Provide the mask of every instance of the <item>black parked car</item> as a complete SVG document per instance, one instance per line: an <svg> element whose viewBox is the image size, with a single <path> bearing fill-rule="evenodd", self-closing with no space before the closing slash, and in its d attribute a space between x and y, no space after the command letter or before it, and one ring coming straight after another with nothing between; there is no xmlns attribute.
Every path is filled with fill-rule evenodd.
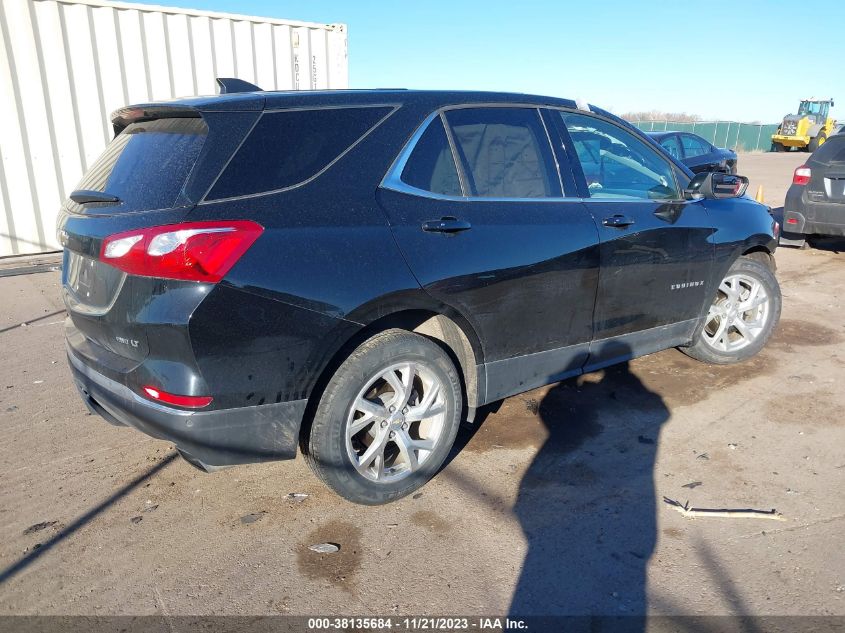
<svg viewBox="0 0 845 633"><path fill-rule="evenodd" d="M780 240L781 244L792 246L803 246L805 240L818 236L845 236L845 134L833 135L809 157L806 163L795 170L792 183L787 192L784 206L783 233Z"/></svg>
<svg viewBox="0 0 845 633"><path fill-rule="evenodd" d="M737 154L729 149L715 147L700 136L690 133L682 132L667 131L663 132L647 132L657 142L673 157L679 160L695 173L711 172L711 171L737 174Z"/></svg>
<svg viewBox="0 0 845 633"><path fill-rule="evenodd" d="M114 113L115 138L61 210L58 229L64 247L63 292L70 315L66 327L67 351L75 380L90 408L109 420L173 442L186 459L203 468L295 457L298 445L324 483L352 501L374 505L404 496L432 477L446 458L462 420L471 421L479 406L561 379L674 346L703 361L732 364L761 350L779 317L782 302L773 264L777 227L765 207L742 195L748 180L722 174L692 175L635 128L599 108L578 109L574 101L524 95L393 90L232 94L129 107Z"/></svg>

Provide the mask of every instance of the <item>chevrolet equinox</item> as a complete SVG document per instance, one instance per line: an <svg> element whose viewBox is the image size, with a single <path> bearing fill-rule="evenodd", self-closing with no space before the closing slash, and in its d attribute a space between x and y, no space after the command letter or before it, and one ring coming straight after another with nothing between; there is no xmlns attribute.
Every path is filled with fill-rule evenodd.
<svg viewBox="0 0 845 633"><path fill-rule="evenodd" d="M69 312L65 333L70 369L87 406L105 419L172 442L185 459L206 471L241 463L294 458L299 448L324 484L353 502L378 505L409 494L435 475L449 453L461 422L471 423L478 407L546 384L671 347L707 363L733 363L749 358L764 346L780 316L781 298L773 258L779 227L765 207L746 197L747 178L722 173L694 175L641 132L601 108L563 99L518 94L395 90L274 92L248 91L122 108L113 114L114 138L61 208L57 233L64 248L63 297Z"/></svg>

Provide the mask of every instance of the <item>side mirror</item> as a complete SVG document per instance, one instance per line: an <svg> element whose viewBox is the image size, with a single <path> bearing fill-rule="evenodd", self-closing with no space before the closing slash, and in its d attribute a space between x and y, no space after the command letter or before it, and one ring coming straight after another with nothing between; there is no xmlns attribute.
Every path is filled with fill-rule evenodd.
<svg viewBox="0 0 845 633"><path fill-rule="evenodd" d="M717 172L698 173L691 181L684 191L685 198L689 200L708 199L719 199L740 197L744 195L750 182L747 177Z"/></svg>

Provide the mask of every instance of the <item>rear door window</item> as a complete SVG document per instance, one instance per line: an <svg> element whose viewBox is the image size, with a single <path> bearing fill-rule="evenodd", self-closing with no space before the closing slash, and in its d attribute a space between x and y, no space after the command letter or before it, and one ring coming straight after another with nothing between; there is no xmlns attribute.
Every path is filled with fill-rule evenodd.
<svg viewBox="0 0 845 633"><path fill-rule="evenodd" d="M703 139L687 134L683 134L681 137L681 141L683 148L685 157L690 158L710 153L710 146Z"/></svg>
<svg viewBox="0 0 845 633"><path fill-rule="evenodd" d="M524 198L561 197L561 187L549 140L538 110L533 108L488 107L484 108L464 108L447 111L445 116L450 127L469 188L468 195L483 197Z"/></svg>
<svg viewBox="0 0 845 633"><path fill-rule="evenodd" d="M236 153L207 196L208 201L275 191L299 185L322 172L393 111L393 107L345 107L269 112L264 114Z"/></svg>
<svg viewBox="0 0 845 633"><path fill-rule="evenodd" d="M659 144L673 157L680 160L682 157L680 144L677 135L672 135L662 139Z"/></svg>
<svg viewBox="0 0 845 633"><path fill-rule="evenodd" d="M208 128L201 118L166 118L131 124L115 137L88 171L76 189L106 192L120 198L121 204L109 206L109 213L160 209L174 206L188 176L196 162L207 136Z"/></svg>

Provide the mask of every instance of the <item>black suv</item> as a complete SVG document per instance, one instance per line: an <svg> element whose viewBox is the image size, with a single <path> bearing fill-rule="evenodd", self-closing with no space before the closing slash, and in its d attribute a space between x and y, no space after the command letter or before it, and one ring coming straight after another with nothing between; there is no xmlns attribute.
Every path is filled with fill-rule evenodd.
<svg viewBox="0 0 845 633"><path fill-rule="evenodd" d="M780 238L780 243L789 246L803 246L805 241L824 236L845 236L845 135L837 134L828 139L808 158L805 164L798 167L794 172L792 184L787 192L783 210L783 233Z"/></svg>
<svg viewBox="0 0 845 633"><path fill-rule="evenodd" d="M249 92L128 107L113 114L115 138L62 208L57 231L64 246L63 293L70 315L65 329L72 374L90 408L108 420L173 442L187 461L207 470L239 463L294 458L298 445L323 482L355 503L378 504L407 495L434 475L449 453L461 421L471 422L479 406L555 381L674 346L703 361L729 364L759 352L780 316L781 297L772 258L778 227L765 207L744 196L747 180L728 174L693 175L646 136L608 111L563 99L498 93L377 90L281 93Z"/></svg>

